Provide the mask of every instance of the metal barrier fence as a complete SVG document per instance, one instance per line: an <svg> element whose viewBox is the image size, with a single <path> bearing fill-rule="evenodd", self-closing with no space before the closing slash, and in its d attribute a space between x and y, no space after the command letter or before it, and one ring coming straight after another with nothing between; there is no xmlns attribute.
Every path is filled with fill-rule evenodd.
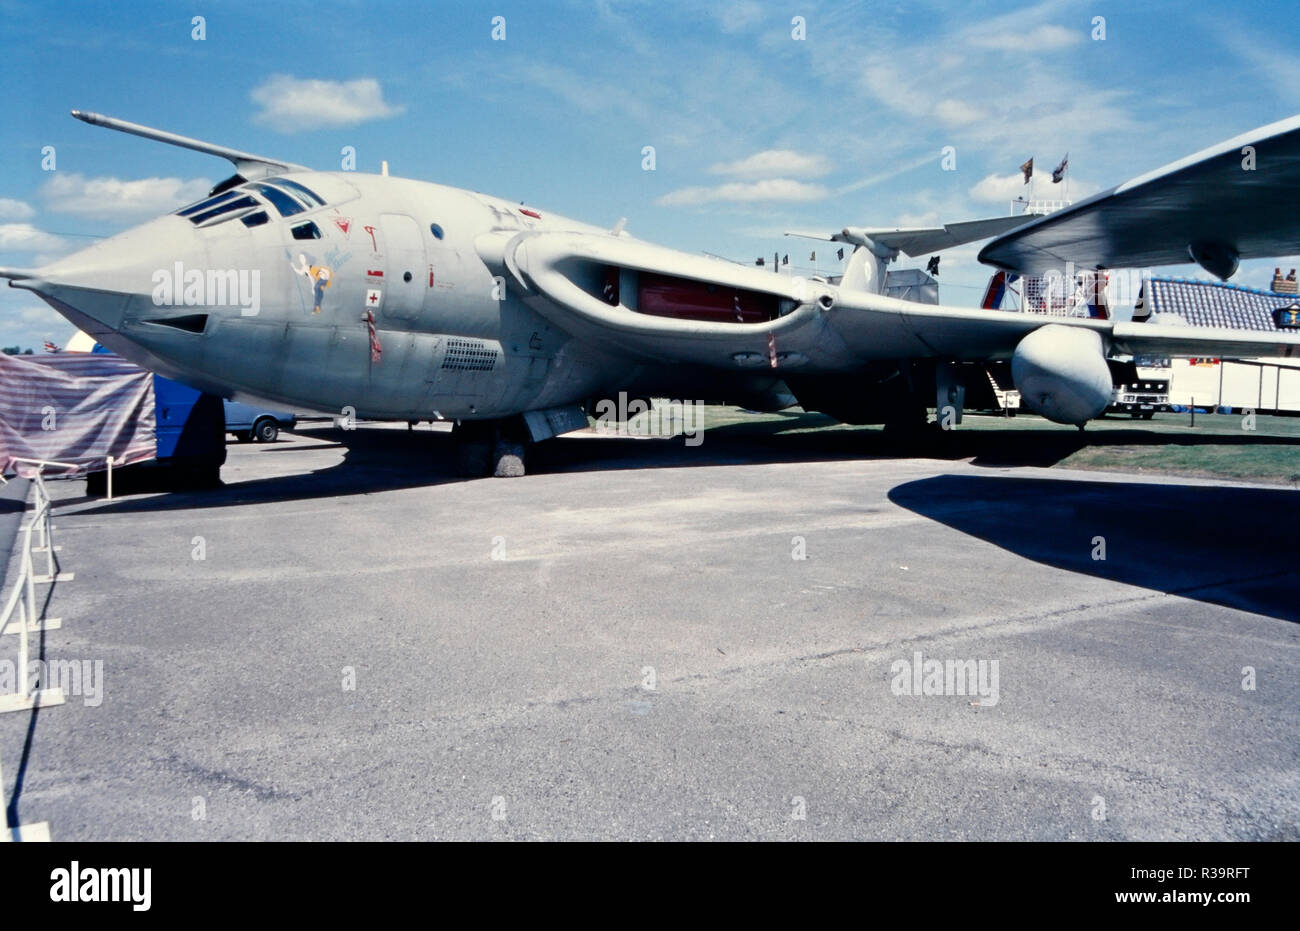
<svg viewBox="0 0 1300 931"><path fill-rule="evenodd" d="M68 464L50 461L16 460L40 467L33 479L35 507L27 524L19 530L19 566L14 586L0 613L0 634L16 633L19 639L17 664L14 677L16 689L13 694L0 695L0 712L19 711L62 704L66 700L61 688L54 687L32 688L29 673L29 634L56 629L62 625L60 618L42 618L36 602L35 585L72 580L75 574L60 572L55 554L60 548L53 544L52 504L41 472L46 466L76 468ZM1 840L49 840L48 825L43 822L37 824L8 826L6 805L6 823ZM37 575L35 554L45 554L44 573ZM3 771L0 767L0 797L3 793ZM33 546L33 533L38 532L38 545Z"/></svg>

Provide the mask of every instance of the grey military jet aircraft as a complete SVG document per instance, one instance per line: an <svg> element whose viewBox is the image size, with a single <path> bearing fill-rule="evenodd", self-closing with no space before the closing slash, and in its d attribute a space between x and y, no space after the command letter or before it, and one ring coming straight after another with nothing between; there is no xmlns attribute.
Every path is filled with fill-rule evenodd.
<svg viewBox="0 0 1300 931"><path fill-rule="evenodd" d="M901 249L912 254L1016 231L1028 218L1000 218L928 230L845 229L833 237L854 247L840 280L801 279L649 244L628 235L478 193L384 175L317 171L92 113L72 111L83 121L229 159L237 170L201 200L35 270L0 269L12 286L32 291L106 347L150 369L218 395L375 419L450 419L474 472L520 473L525 445L586 425L585 404L620 391L657 397L722 398L753 408L779 408L794 395L803 406L848 422L924 426L929 408L957 402L971 363L1008 362L1025 406L1056 422L1081 425L1103 412L1112 394L1110 358L1122 354L1246 357L1300 355L1300 334L1248 332L935 306L894 299L881 293L885 266ZM1281 191L1295 205L1300 118L1248 133L1261 167L1245 187L1226 167L1214 178L1240 219ZM1250 229L1252 249L1295 242L1295 213L1273 211ZM1138 180L1137 188L1157 191L1188 166L1181 163ZM1038 243L1034 230L1003 248L996 241L985 251L1001 258ZM1143 234L1176 242L1185 233L1175 224L1145 226ZM1223 157L1223 147L1192 157L1195 165ZM1191 210L1198 227L1214 227L1202 210ZM1216 241L1215 266L1233 245ZM1107 262L1123 262L1121 250L1103 250ZM1104 238L1085 210L1080 224ZM1063 228L1051 218L1038 222L1049 232Z"/></svg>

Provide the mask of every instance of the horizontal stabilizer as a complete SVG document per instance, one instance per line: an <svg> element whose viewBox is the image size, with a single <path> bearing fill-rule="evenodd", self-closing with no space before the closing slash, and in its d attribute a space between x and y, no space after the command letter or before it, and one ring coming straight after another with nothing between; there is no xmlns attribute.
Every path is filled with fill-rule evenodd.
<svg viewBox="0 0 1300 931"><path fill-rule="evenodd" d="M873 228L849 227L837 232L827 234L804 231L790 231L784 235L862 245L869 239L879 246L900 251L911 257L926 255L946 249L1000 235L1028 222L1030 218L1023 216L1007 216L946 224L940 227L922 228Z"/></svg>
<svg viewBox="0 0 1300 931"><path fill-rule="evenodd" d="M821 241L845 241L840 233L828 233L794 230L784 232L784 235Z"/></svg>
<svg viewBox="0 0 1300 931"><path fill-rule="evenodd" d="M881 245L897 249L910 257L916 257L1000 235L1026 223L1028 218L1022 216L1007 216L946 224L942 227L930 228L870 229L862 231L865 235Z"/></svg>

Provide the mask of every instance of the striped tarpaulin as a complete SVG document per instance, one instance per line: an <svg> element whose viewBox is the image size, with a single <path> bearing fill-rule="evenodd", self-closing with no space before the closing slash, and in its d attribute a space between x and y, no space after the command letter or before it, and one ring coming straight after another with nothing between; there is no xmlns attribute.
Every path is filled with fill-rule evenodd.
<svg viewBox="0 0 1300 931"><path fill-rule="evenodd" d="M153 374L113 354L58 353L41 356L0 356L0 473L31 475L36 469L13 460L32 459L75 464L79 474L106 469L106 458L113 455L115 466L152 459L156 452ZM66 474L66 470L50 469L49 474Z"/></svg>

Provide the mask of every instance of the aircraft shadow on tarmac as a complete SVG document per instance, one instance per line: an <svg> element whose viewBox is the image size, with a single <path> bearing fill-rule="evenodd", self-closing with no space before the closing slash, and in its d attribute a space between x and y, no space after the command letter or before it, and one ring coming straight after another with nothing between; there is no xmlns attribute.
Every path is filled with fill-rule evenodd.
<svg viewBox="0 0 1300 931"><path fill-rule="evenodd" d="M1293 490L1110 482L966 474L937 476L908 482L891 489L890 500L906 509L1031 560L1054 567L1300 623L1300 496ZM1097 536L1105 539L1105 560L1093 559Z"/></svg>
<svg viewBox="0 0 1300 931"><path fill-rule="evenodd" d="M873 427L791 432L795 428L813 428L834 423L818 415L792 414L774 420L731 424L705 429L700 445L690 447L681 439L569 436L537 445L529 455L530 474L700 467L732 464L843 461L923 456L940 460L972 459L979 466L1050 466L1085 446L1186 444L1249 445L1258 443L1300 446L1300 438L1216 434L1194 435L1150 433L1132 429L1092 430L982 429L973 417L966 428L904 443ZM343 462L320 469L145 497L124 497L92 507L87 514L219 507L269 501L305 500L467 481L457 471L455 447L450 434L424 429L409 431L361 426L349 431L326 426L300 428L294 432L329 442L318 450L343 449ZM280 453L311 454L300 447L272 444L255 448L255 454L279 458ZM66 505L95 499L63 499Z"/></svg>
<svg viewBox="0 0 1300 931"><path fill-rule="evenodd" d="M1086 447L1263 446L1294 447L1300 455L1300 438L1242 432L1173 433L1092 423L1084 433L1068 426L1008 428L1002 418L996 418L1000 429L989 429L992 418L968 417L964 426L949 432L935 430L917 438L907 439L889 435L879 427L837 427L836 422L819 414L785 413L780 420L741 422L706 429L699 447L686 447L681 439L651 441L569 438L563 443L542 444L536 451L537 465L547 471L582 471L591 469L680 467L748 462L801 462L921 457L942 460L970 459L974 465L1003 467L1020 466L1051 467Z"/></svg>

